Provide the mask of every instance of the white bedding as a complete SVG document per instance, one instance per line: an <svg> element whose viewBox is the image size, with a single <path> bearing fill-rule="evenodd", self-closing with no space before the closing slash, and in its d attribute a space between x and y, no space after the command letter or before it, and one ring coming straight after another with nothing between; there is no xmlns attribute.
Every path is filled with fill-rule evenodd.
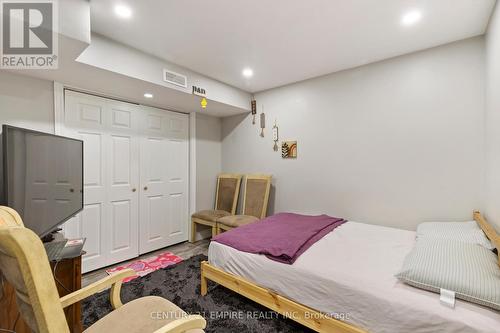
<svg viewBox="0 0 500 333"><path fill-rule="evenodd" d="M264 256L242 252L216 242L211 243L209 249L209 260L210 264L272 290L283 296L322 312L338 316L346 316L347 322L373 333L384 332L402 333L407 332L500 332L500 313L478 305L457 300L455 309L448 308L440 304L439 295L408 286L398 281L394 276L401 267L406 254L412 249L415 241L415 232L353 222L347 222L326 236L301 255L293 265L282 264L271 260Z"/></svg>

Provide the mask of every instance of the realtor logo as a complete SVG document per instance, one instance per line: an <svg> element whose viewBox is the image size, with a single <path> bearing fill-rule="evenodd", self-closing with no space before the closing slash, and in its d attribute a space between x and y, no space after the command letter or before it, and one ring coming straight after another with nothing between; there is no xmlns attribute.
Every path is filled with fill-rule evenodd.
<svg viewBox="0 0 500 333"><path fill-rule="evenodd" d="M57 49L57 36L56 32L57 24L56 0L33 0L29 1L11 0L1 0L2 22L1 26L2 30L1 35L1 56L0 67L12 69L56 69L58 64Z"/></svg>

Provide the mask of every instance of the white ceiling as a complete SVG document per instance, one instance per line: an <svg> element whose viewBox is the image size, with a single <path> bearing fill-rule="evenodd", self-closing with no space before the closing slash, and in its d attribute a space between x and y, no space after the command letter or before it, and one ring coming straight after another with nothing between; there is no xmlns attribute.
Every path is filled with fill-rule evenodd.
<svg viewBox="0 0 500 333"><path fill-rule="evenodd" d="M208 0L91 0L92 30L105 36L226 83L250 92L256 92L431 47L483 34L487 25L496 0ZM421 10L423 20L412 26L402 26L401 17L410 10ZM117 18L112 8L117 4L124 4L132 8L132 17L128 19ZM255 75L250 79L245 79L241 73L244 67L252 68Z"/></svg>

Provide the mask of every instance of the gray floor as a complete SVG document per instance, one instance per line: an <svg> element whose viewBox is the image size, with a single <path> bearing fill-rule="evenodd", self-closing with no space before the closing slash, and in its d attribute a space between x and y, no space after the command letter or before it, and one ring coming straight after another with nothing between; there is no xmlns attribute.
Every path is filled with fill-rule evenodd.
<svg viewBox="0 0 500 333"><path fill-rule="evenodd" d="M84 274L82 278L82 288L107 276L108 275L105 270L129 263L143 258L147 258L158 254L166 251L171 252L176 255L183 259L187 259L193 256L201 254L207 255L208 250L209 240L204 240L194 243L185 242L173 246L164 248L156 251L145 254L137 258L111 266L106 267L101 269Z"/></svg>

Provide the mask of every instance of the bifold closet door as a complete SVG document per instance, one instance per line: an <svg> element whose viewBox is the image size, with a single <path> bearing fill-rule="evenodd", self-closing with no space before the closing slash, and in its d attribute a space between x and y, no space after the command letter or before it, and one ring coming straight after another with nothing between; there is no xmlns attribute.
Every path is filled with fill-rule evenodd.
<svg viewBox="0 0 500 333"><path fill-rule="evenodd" d="M66 91L65 96L64 125L61 134L84 140L84 211L63 225L67 238L86 237L85 249L86 253L83 259L83 272L89 271L138 256L139 180L139 140L138 131L139 113L138 106L89 95Z"/></svg>
<svg viewBox="0 0 500 333"><path fill-rule="evenodd" d="M107 265L107 246L105 237L106 229L105 223L106 219L106 167L105 163L106 151L106 126L105 121L106 99L69 92L65 92L65 98L64 123L61 130L61 135L73 137L84 141L84 210L64 224L64 230L66 238L75 238L86 237L86 242L84 248L85 254L82 260L82 272L93 270Z"/></svg>
<svg viewBox="0 0 500 333"><path fill-rule="evenodd" d="M189 123L187 115L117 101L66 90L64 117L60 134L84 140L84 210L65 224L64 228L67 238L87 237L82 270L86 272L136 257L141 253L145 253L187 240L188 212L188 195Z"/></svg>
<svg viewBox="0 0 500 333"><path fill-rule="evenodd" d="M139 121L139 114L138 106L131 104L114 101L108 101L109 133L107 137L106 160L107 171L106 175L107 181L107 216L106 220L108 249L108 263L114 263L126 260L138 256L139 196L139 146L140 140L138 135Z"/></svg>
<svg viewBox="0 0 500 333"><path fill-rule="evenodd" d="M141 222L139 226L140 250L141 254L187 240L188 202L188 155L189 149L188 116L166 111L143 107L142 110L140 159L141 181L142 186L140 202L140 212Z"/></svg>

